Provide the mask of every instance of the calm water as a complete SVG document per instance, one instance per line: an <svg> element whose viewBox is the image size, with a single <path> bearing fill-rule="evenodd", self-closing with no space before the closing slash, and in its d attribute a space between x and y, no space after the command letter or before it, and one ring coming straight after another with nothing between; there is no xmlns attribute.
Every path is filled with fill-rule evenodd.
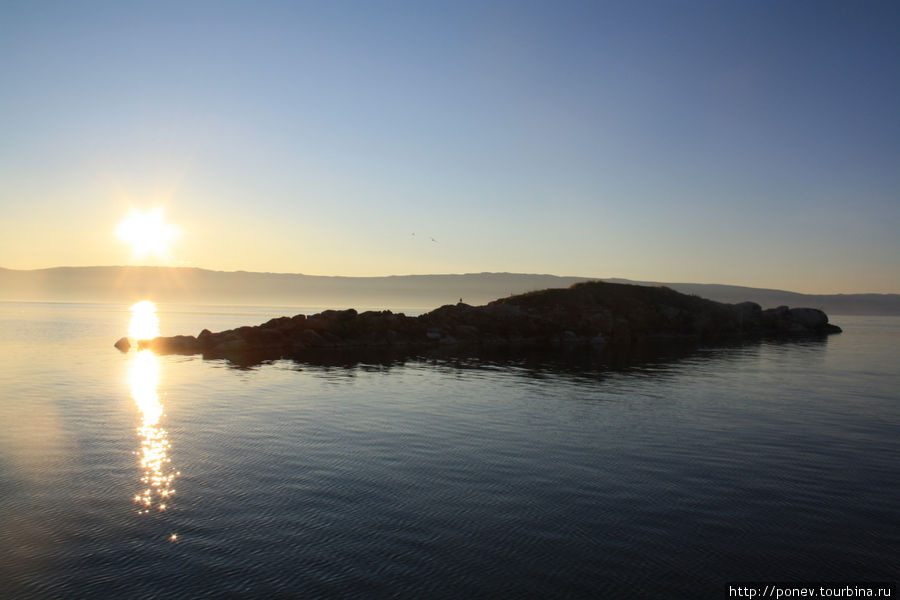
<svg viewBox="0 0 900 600"><path fill-rule="evenodd" d="M817 341L752 344L630 361L605 359L456 361L408 360L390 364L305 365L282 361L240 369L195 357L120 354L111 344L127 332L130 314L126 306L0 303L0 596L14 598L254 598L381 597L420 598L543 597L721 598L727 580L896 580L900 561L900 318L832 317L846 333ZM161 306L159 316L163 334L220 330L300 310Z"/></svg>

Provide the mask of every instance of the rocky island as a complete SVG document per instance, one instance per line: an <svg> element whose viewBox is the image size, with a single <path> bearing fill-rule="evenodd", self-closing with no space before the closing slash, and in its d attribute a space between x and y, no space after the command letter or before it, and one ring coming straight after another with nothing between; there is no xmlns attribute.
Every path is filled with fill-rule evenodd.
<svg viewBox="0 0 900 600"><path fill-rule="evenodd" d="M653 338L707 341L760 338L775 336L821 336L842 331L828 322L828 317L821 309L780 307L764 310L757 303L726 304L677 292L669 288L588 281L563 289L547 289L499 299L478 307L458 302L415 317L389 311L329 310L309 316L278 317L256 326L246 326L216 333L205 329L196 336L182 335L137 341L138 347L160 354L201 354L206 358L225 358L238 363L283 358L300 358L326 348L388 348L412 352L427 348L464 346L468 348L581 346L598 347L625 345ZM124 337L114 345L125 352L132 344Z"/></svg>

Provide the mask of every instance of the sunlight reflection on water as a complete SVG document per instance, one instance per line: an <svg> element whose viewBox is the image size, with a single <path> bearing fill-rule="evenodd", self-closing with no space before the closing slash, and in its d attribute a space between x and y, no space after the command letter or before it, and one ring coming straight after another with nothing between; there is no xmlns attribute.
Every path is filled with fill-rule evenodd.
<svg viewBox="0 0 900 600"><path fill-rule="evenodd" d="M129 326L129 335L137 340L154 338L160 335L159 322L156 312L157 308L154 302L146 300L135 303L130 308L132 315Z"/></svg>
<svg viewBox="0 0 900 600"><path fill-rule="evenodd" d="M140 465L143 473L141 491L133 497L140 507L138 512L146 514L152 509L166 510L169 497L176 493L171 484L179 473L171 468L170 447L166 430L160 426L165 411L158 390L160 367L159 358L149 350L141 350L133 357L129 370L129 379L131 395L141 414L141 422L138 432L141 440ZM136 338L143 339L160 334L155 304L144 300L131 307L132 315L129 331Z"/></svg>

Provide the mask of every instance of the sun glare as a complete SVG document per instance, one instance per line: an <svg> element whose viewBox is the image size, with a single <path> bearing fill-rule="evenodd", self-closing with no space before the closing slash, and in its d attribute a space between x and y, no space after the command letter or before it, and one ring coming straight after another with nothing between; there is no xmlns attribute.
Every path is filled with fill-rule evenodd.
<svg viewBox="0 0 900 600"><path fill-rule="evenodd" d="M139 258L149 255L162 259L168 259L169 245L178 232L174 227L165 223L163 219L163 212L161 208L156 208L147 213L142 213L134 210L119 222L116 228L116 234L118 238L132 246L134 256Z"/></svg>
<svg viewBox="0 0 900 600"><path fill-rule="evenodd" d="M129 326L129 335L137 340L152 339L160 335L159 322L156 312L157 308L154 302L146 300L135 303L131 308L132 314Z"/></svg>

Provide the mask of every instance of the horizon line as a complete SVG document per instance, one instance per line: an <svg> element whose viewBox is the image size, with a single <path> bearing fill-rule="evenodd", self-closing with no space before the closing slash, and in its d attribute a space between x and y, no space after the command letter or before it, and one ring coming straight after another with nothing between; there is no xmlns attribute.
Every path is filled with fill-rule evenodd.
<svg viewBox="0 0 900 600"><path fill-rule="evenodd" d="M298 272L255 271L242 269L234 270L223 270L192 266L154 265L60 265L58 266L27 269L18 269L0 266L0 270L19 272L29 272L71 269L154 269L206 271L211 273L268 275L277 276L293 276L338 279L380 279L410 277L455 277L486 275L505 275L535 277L550 277L562 279L580 279L588 281L613 281L617 280L633 284L678 285L719 286L813 296L856 295L900 295L900 292L801 292L780 288L758 287L752 285L711 282L646 280L648 279L632 279L625 277L607 277L576 275L560 275L549 273L534 273L503 271L490 271L455 273L417 273L378 275L323 275Z"/></svg>

